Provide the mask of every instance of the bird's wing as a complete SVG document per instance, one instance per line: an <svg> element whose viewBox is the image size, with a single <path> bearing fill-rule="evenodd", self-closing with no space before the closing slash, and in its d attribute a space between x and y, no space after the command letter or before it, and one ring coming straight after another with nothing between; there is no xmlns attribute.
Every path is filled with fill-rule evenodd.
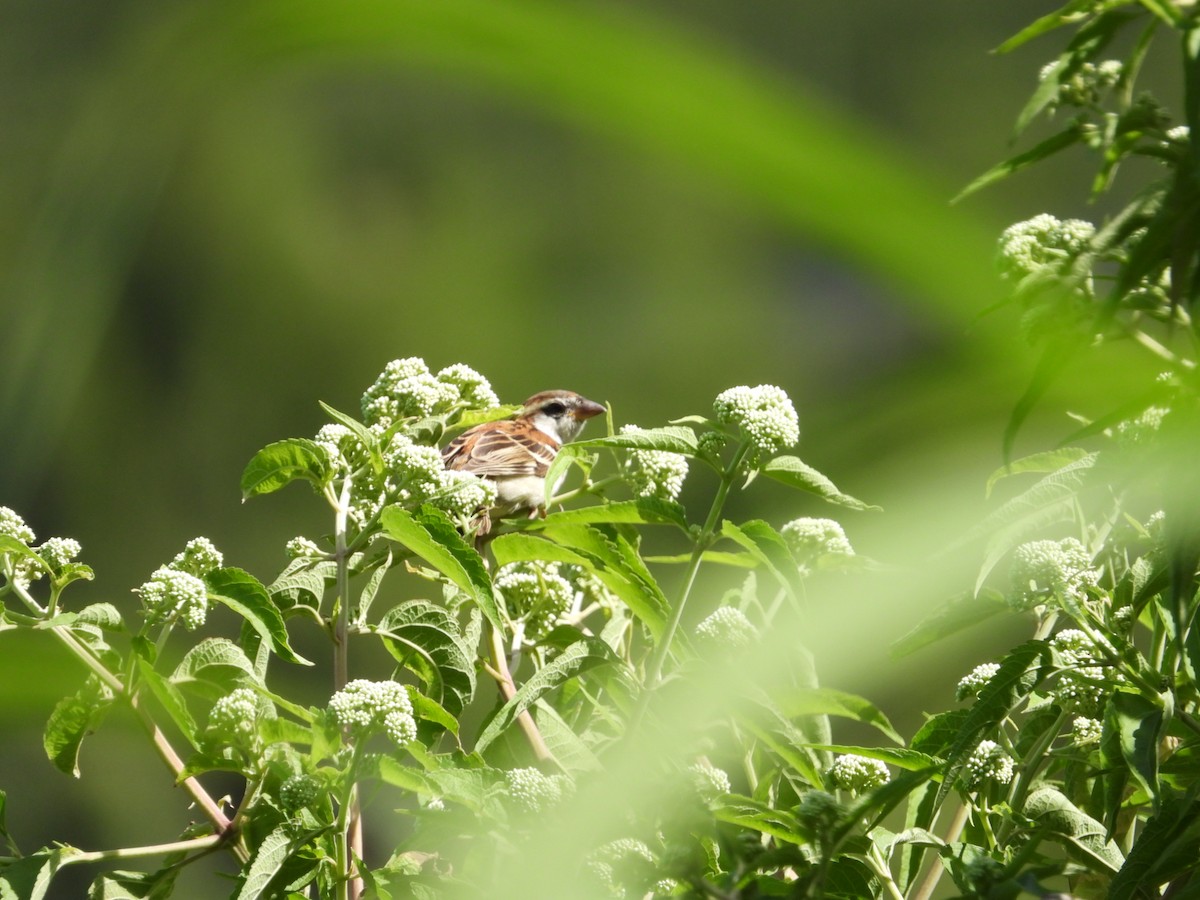
<svg viewBox="0 0 1200 900"><path fill-rule="evenodd" d="M480 476L497 477L532 475L540 477L545 476L559 449L559 444L543 432L518 421L490 423L470 429L453 440L441 453L447 469L466 471Z"/></svg>

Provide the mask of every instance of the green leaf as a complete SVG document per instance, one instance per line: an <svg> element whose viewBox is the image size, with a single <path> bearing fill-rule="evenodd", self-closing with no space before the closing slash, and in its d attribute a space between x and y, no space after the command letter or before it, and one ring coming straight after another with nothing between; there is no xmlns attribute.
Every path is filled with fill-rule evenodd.
<svg viewBox="0 0 1200 900"><path fill-rule="evenodd" d="M547 747L556 760L567 772L572 773L587 771L598 772L603 770L603 764L584 740L572 730L555 709L542 698L533 707L532 711L535 721Z"/></svg>
<svg viewBox="0 0 1200 900"><path fill-rule="evenodd" d="M1157 801L1160 794L1158 779L1158 749L1166 725L1167 717L1162 702L1155 702L1131 691L1117 690L1109 697L1105 713L1106 727L1119 736L1121 753L1134 777L1145 791ZM1166 694L1164 698L1169 701L1170 695Z"/></svg>
<svg viewBox="0 0 1200 900"><path fill-rule="evenodd" d="M592 568L592 560L567 546L530 533L514 532L500 535L493 540L490 546L498 566L502 567L515 562L530 561L561 562L588 568Z"/></svg>
<svg viewBox="0 0 1200 900"><path fill-rule="evenodd" d="M99 725L113 704L111 693L92 675L79 691L59 701L52 712L43 734L43 745L49 759L62 772L80 777L78 758L83 739Z"/></svg>
<svg viewBox="0 0 1200 900"><path fill-rule="evenodd" d="M286 627L279 611L272 601L266 589L256 578L239 568L227 567L211 571L205 576L210 598L219 602L236 612L272 649L279 657L289 662L305 665L313 664L299 656L290 647Z"/></svg>
<svg viewBox="0 0 1200 900"><path fill-rule="evenodd" d="M334 582L336 575L336 564L331 560L316 560L300 558L291 561L283 571L267 588L269 594L279 607L285 611L300 604L318 610L327 585Z"/></svg>
<svg viewBox="0 0 1200 900"><path fill-rule="evenodd" d="M268 892L273 879L293 852L292 842L289 824L285 823L277 827L265 837L257 849L246 873L245 879L234 900L257 900L262 897L271 897L278 896L277 891Z"/></svg>
<svg viewBox="0 0 1200 900"><path fill-rule="evenodd" d="M980 691L975 703L957 723L958 729L950 749L945 753L946 765L944 778L938 797L940 803L951 788L968 754L974 751L984 733L992 730L1002 721L1029 695L1039 682L1042 666L1049 662L1050 649L1046 641L1032 640L1019 645L1004 657L998 670ZM937 752L923 745L919 747L925 752ZM919 748L915 739L913 749Z"/></svg>
<svg viewBox="0 0 1200 900"><path fill-rule="evenodd" d="M1107 840L1104 825L1080 810L1054 787L1042 787L1030 793L1021 812L1039 824L1046 827L1050 834L1057 836L1072 854L1094 870L1109 874L1117 873L1125 860L1116 844Z"/></svg>
<svg viewBox="0 0 1200 900"><path fill-rule="evenodd" d="M1060 27L1078 22L1081 16L1095 8L1095 0L1072 0L1054 12L1041 17L1001 44L994 52L1007 53L1033 39Z"/></svg>
<svg viewBox="0 0 1200 900"><path fill-rule="evenodd" d="M872 726L897 743L904 744L903 740L893 727L884 713L867 700L854 694L829 688L818 687L814 688L796 688L785 691L773 690L772 697L779 710L788 718L829 715L852 719Z"/></svg>
<svg viewBox="0 0 1200 900"><path fill-rule="evenodd" d="M1078 126L1073 125L1063 131L1041 142L1029 150L1013 156L994 166L973 180L954 197L951 202L956 203L984 188L1032 165L1056 153L1081 141L1082 133Z"/></svg>
<svg viewBox="0 0 1200 900"><path fill-rule="evenodd" d="M270 444L258 451L246 466L241 479L241 488L243 500L256 496L273 492L296 480L307 480L319 489L330 479L332 472L326 452L314 442L306 439L294 438Z"/></svg>
<svg viewBox="0 0 1200 900"><path fill-rule="evenodd" d="M148 686L155 697L190 744L196 748L196 725L187 708L186 703L177 686L169 681L155 670L152 663L138 654L137 661L139 674L143 682Z"/></svg>
<svg viewBox="0 0 1200 900"><path fill-rule="evenodd" d="M1090 455L1086 450L1076 447L1062 447L1057 449L1033 454L1011 462L995 470L989 477L986 484L985 496L990 497L996 483L1005 478L1015 475L1030 473L1050 473L1055 472Z"/></svg>
<svg viewBox="0 0 1200 900"><path fill-rule="evenodd" d="M0 868L0 900L43 900L47 895L51 880L60 866L67 851L60 849L42 851L9 864Z"/></svg>
<svg viewBox="0 0 1200 900"><path fill-rule="evenodd" d="M235 679L240 679L239 672L253 682L259 681L253 663L238 644L225 638L216 637L205 639L189 649L172 674L171 681L177 684L206 680L224 686L229 682L229 675L233 672Z"/></svg>
<svg viewBox="0 0 1200 900"><path fill-rule="evenodd" d="M749 797L725 793L710 804L711 813L717 820L772 836L796 845L808 844L809 838L796 818L786 811L774 809L766 804Z"/></svg>
<svg viewBox="0 0 1200 900"><path fill-rule="evenodd" d="M6 793L0 789L0 839L3 839L8 848L11 855L16 856L20 856L20 852L15 842L9 832L6 821L6 808L7 802Z"/></svg>
<svg viewBox="0 0 1200 900"><path fill-rule="evenodd" d="M1200 857L1200 803L1193 798L1167 797L1160 810L1146 821L1117 876L1112 880L1108 896L1109 900L1136 900L1157 895L1161 885L1174 881L1187 871L1194 870Z"/></svg>
<svg viewBox="0 0 1200 900"><path fill-rule="evenodd" d="M518 716L543 696L563 684L594 668L620 662L609 646L596 638L585 638L569 647L551 662L530 677L487 725L476 739L475 752L482 753L497 738L512 725Z"/></svg>
<svg viewBox="0 0 1200 900"><path fill-rule="evenodd" d="M412 705L415 718L434 723L457 737L459 728L458 720L444 707L412 686L406 684L406 689Z"/></svg>
<svg viewBox="0 0 1200 900"><path fill-rule="evenodd" d="M512 417L522 410L519 405L503 405L481 410L464 410L453 424L456 429L465 430L474 426Z"/></svg>
<svg viewBox="0 0 1200 900"><path fill-rule="evenodd" d="M694 432L689 428L681 426L667 426L660 428L634 431L574 442L573 446L582 448L601 447L670 452L692 457L698 453L698 444Z"/></svg>
<svg viewBox="0 0 1200 900"><path fill-rule="evenodd" d="M753 554L744 553L734 553L719 551L705 551L702 555L702 562L710 563L739 568L755 568L761 563ZM673 565L690 563L692 556L691 552L667 556L649 556L643 557L647 563Z"/></svg>
<svg viewBox="0 0 1200 900"><path fill-rule="evenodd" d="M414 600L396 607L383 616L376 629L388 650L399 663L417 674L426 687L426 693L443 706L453 715L459 715L473 697L476 685L474 648L466 644L456 620L445 609L423 600Z"/></svg>
<svg viewBox="0 0 1200 900"><path fill-rule="evenodd" d="M504 627L493 593L491 582L481 557L462 537L445 514L430 507L423 507L417 515L397 505L384 508L380 518L381 524L387 535L432 566L473 599L492 625L500 630Z"/></svg>
<svg viewBox="0 0 1200 900"><path fill-rule="evenodd" d="M881 508L864 502L843 492L826 476L794 456L778 456L768 462L761 470L764 475L787 485L816 495L830 503L856 510L880 510Z"/></svg>
<svg viewBox="0 0 1200 900"><path fill-rule="evenodd" d="M596 505L551 513L545 519L532 521L529 526L533 529L552 528L559 525L624 523L641 524L674 525L684 530L688 527L680 504L653 498L636 499Z"/></svg>
<svg viewBox="0 0 1200 900"><path fill-rule="evenodd" d="M739 526L726 519L722 524L721 535L736 542L762 563L791 595L795 597L795 590L802 577L798 566L784 538L767 523L761 520L751 520Z"/></svg>
<svg viewBox="0 0 1200 900"><path fill-rule="evenodd" d="M102 602L88 605L79 611L76 622L79 624L90 625L105 631L111 631L115 632L123 630L123 623L120 612L110 603Z"/></svg>
<svg viewBox="0 0 1200 900"><path fill-rule="evenodd" d="M1009 608L1002 595L992 589L983 589L978 594L968 591L940 606L908 632L893 643L889 651L893 658L901 658L944 638L981 623L1002 612L1008 612Z"/></svg>
<svg viewBox="0 0 1200 900"><path fill-rule="evenodd" d="M598 528L590 525L576 525L559 523L544 532L564 549L569 549L578 558L572 560L592 573L638 617L657 641L664 627L669 604L658 585L632 548L620 536L612 540Z"/></svg>

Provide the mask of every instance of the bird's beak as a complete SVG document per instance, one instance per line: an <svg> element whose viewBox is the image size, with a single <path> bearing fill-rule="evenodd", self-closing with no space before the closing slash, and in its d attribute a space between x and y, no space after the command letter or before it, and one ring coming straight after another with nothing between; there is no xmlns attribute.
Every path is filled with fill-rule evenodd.
<svg viewBox="0 0 1200 900"><path fill-rule="evenodd" d="M591 418L605 413L607 410L605 406L590 400L585 399L574 409L574 418L585 421Z"/></svg>

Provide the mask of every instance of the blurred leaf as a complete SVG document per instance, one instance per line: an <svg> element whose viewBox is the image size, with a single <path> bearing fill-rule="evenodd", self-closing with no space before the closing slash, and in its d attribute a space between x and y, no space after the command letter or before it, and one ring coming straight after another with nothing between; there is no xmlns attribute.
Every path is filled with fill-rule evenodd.
<svg viewBox="0 0 1200 900"><path fill-rule="evenodd" d="M1068 446L1052 450L1032 454L1017 460L1012 461L994 471L989 477L986 484L985 496L990 497L997 482L1011 476L1029 473L1047 473L1054 472L1089 455L1088 451L1081 448Z"/></svg>
<svg viewBox="0 0 1200 900"><path fill-rule="evenodd" d="M286 627L278 609L273 603L264 586L253 576L241 569L233 567L226 567L210 571L205 577L210 599L216 600L234 611L266 642L279 657L289 662L305 665L313 665L310 661L298 656L290 646Z"/></svg>
<svg viewBox="0 0 1200 900"><path fill-rule="evenodd" d="M795 488L815 494L828 502L857 510L880 510L880 507L868 504L840 491L830 479L795 456L778 456L769 461L761 470L764 475Z"/></svg>
<svg viewBox="0 0 1200 900"><path fill-rule="evenodd" d="M920 771L940 766L943 761L934 756L907 748L884 748L834 744L826 745L810 745L815 749L842 754L852 754L881 761L909 771Z"/></svg>
<svg viewBox="0 0 1200 900"><path fill-rule="evenodd" d="M94 676L89 676L83 687L76 693L64 698L55 706L45 728L43 736L43 746L50 761L61 771L79 778L80 774L78 759L82 741L100 724L113 704L111 695Z"/></svg>
<svg viewBox="0 0 1200 900"><path fill-rule="evenodd" d="M755 568L760 564L760 560L750 553L734 553L718 551L704 551L701 561L738 568ZM646 563L665 564L672 565L689 563L692 558L692 553L686 553L667 556L644 556Z"/></svg>
<svg viewBox="0 0 1200 900"><path fill-rule="evenodd" d="M390 506L381 511L380 522L386 534L434 567L472 599L494 627L502 630L503 626L493 593L490 579L480 556L462 537L444 513L427 506L415 514L399 506Z"/></svg>
<svg viewBox="0 0 1200 900"><path fill-rule="evenodd" d="M996 53L1006 53L1041 35L1060 27L1078 22L1081 17L1095 8L1095 0L1073 0L1054 12L1041 17L996 48Z"/></svg>
<svg viewBox="0 0 1200 900"><path fill-rule="evenodd" d="M256 496L273 492L297 480L307 480L318 489L327 482L332 473L327 455L315 442L305 439L293 438L270 444L258 451L246 466L241 479L241 488L243 500Z"/></svg>
<svg viewBox="0 0 1200 900"><path fill-rule="evenodd" d="M515 721L518 716L544 695L572 679L598 666L620 662L609 646L596 638L585 638L570 647L528 679L479 734L475 746L475 753L481 753Z"/></svg>
<svg viewBox="0 0 1200 900"><path fill-rule="evenodd" d="M532 709L536 723L546 745L558 763L569 773L603 771L603 765L600 760L579 735L575 733L553 706L543 699L539 699Z"/></svg>
<svg viewBox="0 0 1200 900"><path fill-rule="evenodd" d="M1046 786L1033 791L1027 799L1022 812L1061 840L1068 849L1076 851L1073 855L1084 860L1091 868L1115 874L1122 866L1124 858L1116 844L1108 839L1103 825L1080 810L1055 788Z"/></svg>
<svg viewBox="0 0 1200 900"><path fill-rule="evenodd" d="M774 809L752 798L734 794L725 794L714 800L710 806L713 816L719 821L741 826L798 845L803 845L808 842L808 838L797 819L787 811Z"/></svg>
<svg viewBox="0 0 1200 900"><path fill-rule="evenodd" d="M872 726L897 743L904 744L903 740L892 726L886 715L873 704L858 695L829 688L799 688L784 691L772 690L773 699L781 713L787 717L831 715L855 720Z"/></svg>
<svg viewBox="0 0 1200 900"><path fill-rule="evenodd" d="M968 591L943 604L891 645L890 651L893 658L901 658L953 634L983 622L995 615L1010 610L1001 593L984 588L978 594Z"/></svg>
<svg viewBox="0 0 1200 900"><path fill-rule="evenodd" d="M9 853L15 856L19 856L20 852L7 827L6 816L7 799L6 794L3 790L0 790L0 837L8 847Z"/></svg>

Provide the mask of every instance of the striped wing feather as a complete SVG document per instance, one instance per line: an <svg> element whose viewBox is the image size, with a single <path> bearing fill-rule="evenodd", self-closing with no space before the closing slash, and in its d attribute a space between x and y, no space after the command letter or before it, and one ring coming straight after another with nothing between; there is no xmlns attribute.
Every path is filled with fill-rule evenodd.
<svg viewBox="0 0 1200 900"><path fill-rule="evenodd" d="M527 423L518 421L490 423L470 429L457 437L443 451L443 458L447 469L467 471L476 475L496 478L527 475L544 477L558 450L558 445L552 438L540 431L528 427Z"/></svg>

